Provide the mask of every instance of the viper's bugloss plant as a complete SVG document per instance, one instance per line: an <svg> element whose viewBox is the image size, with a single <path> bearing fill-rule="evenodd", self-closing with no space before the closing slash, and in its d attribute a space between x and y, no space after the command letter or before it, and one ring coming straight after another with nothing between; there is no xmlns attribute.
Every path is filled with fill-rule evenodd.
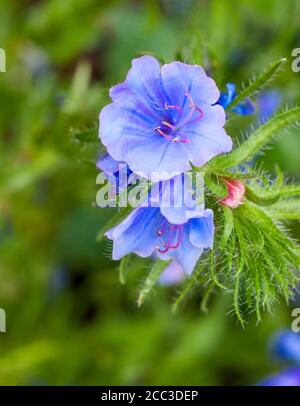
<svg viewBox="0 0 300 406"><path fill-rule="evenodd" d="M107 173L110 165L115 168L110 172L116 176L117 170L116 163L120 161L127 164L131 172L150 179L152 171L157 173L152 188L161 182L188 171L204 174L204 200L193 213L175 220L172 216L172 206L166 215L161 207L138 207L130 214L130 208L121 208L105 229L99 233L99 240L105 235L113 241L113 259L121 260L120 268L124 270L124 261L134 261L134 256L126 257L130 252L145 257L150 257L153 264L145 279L139 295L138 303L142 304L158 283L167 284L184 280L182 289L173 305L174 311L193 289L202 296L202 309L206 308L209 295L216 289L229 293L232 298L233 308L240 322L244 325L244 314L254 310L260 320L262 308L270 310L278 297L283 296L288 302L299 279L300 253L299 245L290 236L285 224L286 220L298 220L300 216L300 186L286 182L281 172L270 174L253 164L254 160L279 134L300 123L300 107L294 107L279 113L253 130L243 142L235 144L232 151L232 141L224 127L236 113L246 115L254 113L253 97L275 77L286 60L282 58L237 93L233 84L227 86L227 93L220 93L214 81L199 66L173 62L162 67L154 57L146 56L134 60L125 82L113 87L110 92L113 103L103 108L100 115L100 139L107 149L108 156L98 166Z"/></svg>

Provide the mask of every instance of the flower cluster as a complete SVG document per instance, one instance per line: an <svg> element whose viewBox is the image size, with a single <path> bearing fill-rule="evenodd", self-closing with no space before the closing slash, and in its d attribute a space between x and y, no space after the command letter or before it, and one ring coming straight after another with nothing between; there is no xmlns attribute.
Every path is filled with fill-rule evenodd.
<svg viewBox="0 0 300 406"><path fill-rule="evenodd" d="M118 180L118 166L124 163L128 165L128 174L135 174L154 181L149 205L136 208L126 219L105 234L113 243L113 259L118 260L130 253L134 253L142 257L152 257L171 261L161 276L161 283L176 283L186 274L190 275L204 250L212 248L214 237L213 210L205 208L203 203L188 209L184 204L178 203L183 191L188 189L179 175L191 170L192 166L200 167L217 155L231 151L233 143L224 128L226 117L224 108L237 95L231 85L228 88L229 95L220 93L215 83L200 66L174 62L161 66L153 56L144 56L134 60L125 81L111 88L110 95L113 102L102 109L100 116L100 139L107 149L107 155L98 162L98 168L103 170L109 180L113 178ZM219 203L233 207L239 206L244 193L244 185L240 182L225 181L229 195ZM166 203L163 191L165 184L171 179L172 198ZM246 106L240 106L236 111L246 115L251 106L248 101Z"/></svg>
<svg viewBox="0 0 300 406"><path fill-rule="evenodd" d="M103 108L100 114L99 136L107 152L98 162L97 167L103 171L97 177L97 184L103 185L97 194L96 203L98 207L116 206L120 209L105 229L100 231L98 241L105 235L113 243L112 259L120 260L120 276L128 264L126 256L131 253L153 259L153 264L140 291L138 303L142 304L157 282L166 285L179 283L196 269L192 277L188 279L173 306L174 310L200 279L205 292L201 308L205 308L210 293L217 287L232 293L234 311L242 325L244 310L255 311L259 321L262 309L271 309L279 294L287 300L292 296L298 280L297 274L300 267L300 247L287 233L284 222L299 219L300 207L300 186L286 181L279 168L270 175L254 163L259 153L283 131L300 126L300 106L274 114L278 107L278 98L270 101L270 93L264 92L264 99L259 99L258 108L254 108L251 98L264 88L277 74L286 59L282 58L253 79L238 94L234 84L227 84L227 92L220 93L215 83L200 66L176 62L161 66L154 57L144 56L134 60L125 81L111 88L110 95L112 102ZM254 116L246 121L258 122L264 116L263 123L253 127L241 143L238 139L235 148L224 127L234 114ZM208 255L198 259L208 250ZM133 210L129 214L128 205Z"/></svg>

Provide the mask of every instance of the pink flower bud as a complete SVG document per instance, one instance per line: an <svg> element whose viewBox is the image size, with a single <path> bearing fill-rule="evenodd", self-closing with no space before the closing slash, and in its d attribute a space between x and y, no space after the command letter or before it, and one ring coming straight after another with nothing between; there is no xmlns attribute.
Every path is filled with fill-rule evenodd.
<svg viewBox="0 0 300 406"><path fill-rule="evenodd" d="M225 183L227 187L228 195L224 199L220 201L220 203L231 208L236 208L240 205L245 193L245 185L239 180L235 179L227 180L229 179L224 179L224 183Z"/></svg>

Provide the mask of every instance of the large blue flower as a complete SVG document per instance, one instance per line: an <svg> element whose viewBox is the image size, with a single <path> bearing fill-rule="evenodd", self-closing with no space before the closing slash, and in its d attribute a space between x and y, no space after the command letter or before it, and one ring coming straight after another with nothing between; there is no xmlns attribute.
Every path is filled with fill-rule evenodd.
<svg viewBox="0 0 300 406"><path fill-rule="evenodd" d="M225 113L223 107L214 104L219 100L220 94L215 82L207 76L202 68L196 65L189 65L179 62L172 62L161 67L156 59L150 56L145 56L133 60L131 68L124 82L111 88L110 93L113 103L105 107L100 113L100 138L114 160L126 162L132 171L149 178L153 172L159 172L155 180L169 179L176 173L181 173L191 169L190 162L196 166L201 166L218 154L228 152L232 149L232 141L223 128L225 124Z"/></svg>
<svg viewBox="0 0 300 406"><path fill-rule="evenodd" d="M155 256L163 260L173 260L171 266L178 268L178 263L186 274L191 274L197 261L205 249L212 248L214 234L213 213L210 209L204 210L198 209L188 212L184 215L180 216L179 212L174 207L174 212L170 209L163 215L159 207L139 207L132 212L122 223L108 231L106 235L109 239L113 240L113 259L118 260L130 253L134 253L142 257Z"/></svg>

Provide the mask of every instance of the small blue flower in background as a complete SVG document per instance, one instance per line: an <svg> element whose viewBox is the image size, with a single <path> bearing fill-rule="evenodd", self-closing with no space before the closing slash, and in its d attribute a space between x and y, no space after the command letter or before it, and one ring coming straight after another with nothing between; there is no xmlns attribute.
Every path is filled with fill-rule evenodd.
<svg viewBox="0 0 300 406"><path fill-rule="evenodd" d="M113 259L118 260L130 253L134 253L142 257L154 256L163 260L173 260L168 267L165 276L165 281L177 278L179 273L191 274L204 249L212 248L214 236L213 211L209 209L205 210L203 204L200 208L192 198L185 198L185 204L179 204L183 191L180 187L182 183L182 176L174 178L173 190L175 194L167 203L167 188L162 190L166 183L156 184L147 201L147 205L150 199L150 206L142 207L142 205L136 209L121 223L107 232L106 236L113 241Z"/></svg>
<svg viewBox="0 0 300 406"><path fill-rule="evenodd" d="M218 104L220 105L225 109L230 105L237 96L236 87L236 85L232 83L228 83L227 85L226 83L227 91L228 92L221 93L220 97L217 103ZM246 100L240 103L230 110L234 112L241 115L249 115L254 114L255 110L255 106L254 105L250 99L246 99Z"/></svg>
<svg viewBox="0 0 300 406"><path fill-rule="evenodd" d="M300 386L300 335L288 330L283 330L279 332L272 338L270 347L272 356L280 360L291 362L295 364L299 364L299 366L287 369L282 372L268 378L259 383L259 386Z"/></svg>
<svg viewBox="0 0 300 406"><path fill-rule="evenodd" d="M184 271L181 265L175 260L173 260L165 269L162 273L160 277L159 281L162 286L171 286L179 284L185 279L187 275Z"/></svg>
<svg viewBox="0 0 300 406"><path fill-rule="evenodd" d="M224 127L226 119L224 109L215 103L219 100L220 93L213 79L209 78L200 66L174 62L161 66L153 56L144 56L132 61L132 66L124 82L115 86L110 89L110 96L113 101L110 105L104 107L100 114L99 136L113 160L126 162L132 171L149 179L154 171L159 173L157 181L169 179L176 174L182 173L191 169L190 161L194 166L201 166L217 155L232 150L232 140L225 132Z"/></svg>
<svg viewBox="0 0 300 406"><path fill-rule="evenodd" d="M257 99L257 107L260 120L263 121L269 119L275 114L279 107L281 103L282 99L280 92L277 90L273 90L269 91L265 91L261 93Z"/></svg>
<svg viewBox="0 0 300 406"><path fill-rule="evenodd" d="M69 270L66 266L62 265L58 265L57 264L50 274L48 284L48 301L50 302L54 302L60 295L63 291L69 287L70 281L70 275Z"/></svg>
<svg viewBox="0 0 300 406"><path fill-rule="evenodd" d="M300 334L294 333L288 330L284 330L277 333L274 337L271 342L271 351L274 356L279 359L290 361L300 364Z"/></svg>
<svg viewBox="0 0 300 406"><path fill-rule="evenodd" d="M276 375L270 377L266 379L259 384L259 386L300 386L300 368L290 368Z"/></svg>

